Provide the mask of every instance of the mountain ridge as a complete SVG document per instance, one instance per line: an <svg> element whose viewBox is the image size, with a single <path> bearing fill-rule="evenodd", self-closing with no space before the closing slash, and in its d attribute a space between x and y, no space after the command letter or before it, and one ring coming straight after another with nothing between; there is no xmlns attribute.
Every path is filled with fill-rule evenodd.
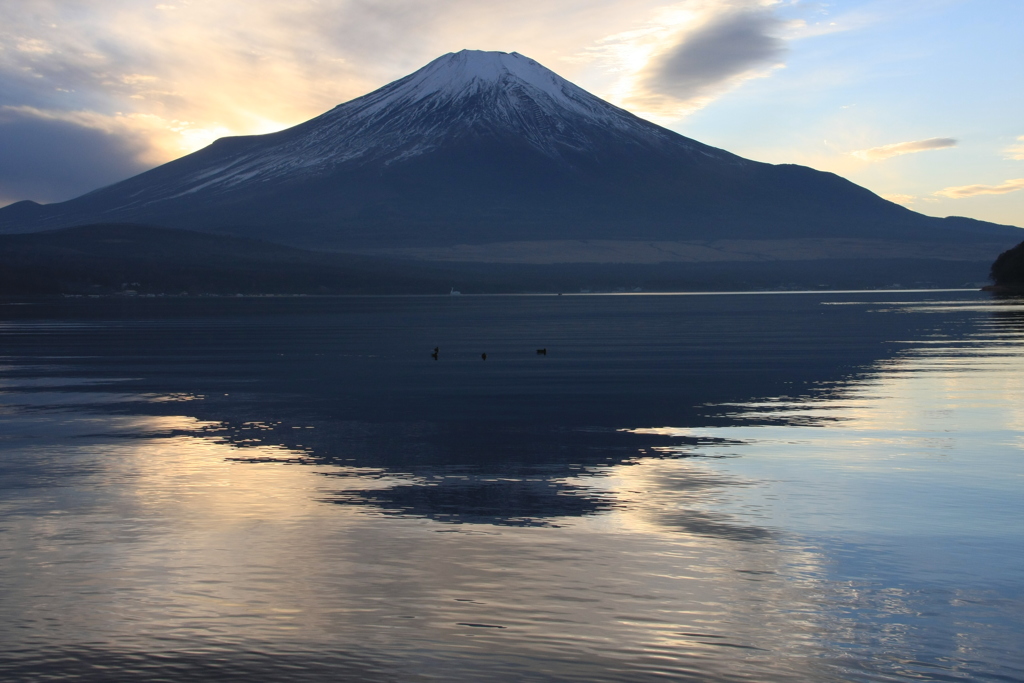
<svg viewBox="0 0 1024 683"><path fill-rule="evenodd" d="M791 260L752 257L749 244L723 259L679 262L651 259L627 262L562 261L530 262L431 261L304 250L246 238L135 224L93 224L40 232L0 235L0 297L50 295L164 296L169 295L284 295L447 294L453 286L465 293L713 291L886 288L898 283L912 287L979 287L990 264L965 251L958 254L959 259L938 261L895 252L872 256L856 251L872 245L850 244L829 259L805 258L800 245L783 245L777 255ZM541 244L545 259L559 254L559 245ZM608 245L595 244L599 251Z"/></svg>

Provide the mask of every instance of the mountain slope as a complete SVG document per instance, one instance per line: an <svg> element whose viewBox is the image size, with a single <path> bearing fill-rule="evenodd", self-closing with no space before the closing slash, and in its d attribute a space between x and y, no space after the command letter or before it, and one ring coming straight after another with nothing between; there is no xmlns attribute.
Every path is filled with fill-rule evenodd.
<svg viewBox="0 0 1024 683"><path fill-rule="evenodd" d="M799 166L760 164L700 143L643 120L592 95L520 54L465 51L440 57L417 72L293 128L269 135L222 138L205 149L116 184L60 204L42 206L23 202L0 210L0 231L31 231L98 221L142 222L205 231L226 232L312 248L344 250L546 240L669 240L831 238L972 241L982 232L998 243L1019 241L1017 229L964 219L932 219L886 201L840 177Z"/></svg>

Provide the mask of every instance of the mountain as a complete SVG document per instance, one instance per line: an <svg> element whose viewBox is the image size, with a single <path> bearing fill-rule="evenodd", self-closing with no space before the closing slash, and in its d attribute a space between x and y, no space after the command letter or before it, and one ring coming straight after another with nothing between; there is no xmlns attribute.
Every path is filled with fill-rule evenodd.
<svg viewBox="0 0 1024 683"><path fill-rule="evenodd" d="M238 235L319 250L352 251L438 261L642 261L773 260L797 252L804 258L915 258L990 261L1002 250L1020 240L1020 229L961 218L933 219L887 201L838 176L795 165L757 163L695 141L616 108L518 53L466 51L442 56L416 72L293 128L267 135L223 138L195 153L69 201L48 205L22 202L0 209L0 232L28 232L96 222L131 222ZM597 243L603 256L587 256Z"/></svg>

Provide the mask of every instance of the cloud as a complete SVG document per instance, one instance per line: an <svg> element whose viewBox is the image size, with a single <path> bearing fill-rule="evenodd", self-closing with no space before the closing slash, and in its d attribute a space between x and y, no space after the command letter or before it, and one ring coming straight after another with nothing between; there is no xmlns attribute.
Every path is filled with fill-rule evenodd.
<svg viewBox="0 0 1024 683"><path fill-rule="evenodd" d="M683 35L681 41L654 61L649 69L645 87L650 92L673 97L682 102L691 101L714 93L734 80L779 64L787 49L784 41L776 35L782 23L770 9L747 9L715 16L698 28Z"/></svg>
<svg viewBox="0 0 1024 683"><path fill-rule="evenodd" d="M1024 178L1006 180L1003 184L995 185L985 185L979 184L946 188L933 193L939 196L956 199L988 194L1004 194L1024 190Z"/></svg>
<svg viewBox="0 0 1024 683"><path fill-rule="evenodd" d="M915 195L901 194L889 194L881 195L883 199L899 204L904 205L913 204L917 199Z"/></svg>
<svg viewBox="0 0 1024 683"><path fill-rule="evenodd" d="M700 109L747 80L766 76L783 64L788 39L799 36L805 22L784 19L781 14L794 4L775 0L684 0L663 6L643 20L630 22L628 29L603 37L579 54L579 59L614 79L603 87L599 94L645 118L667 123Z"/></svg>
<svg viewBox="0 0 1024 683"><path fill-rule="evenodd" d="M27 198L45 201L65 199L201 148L220 136L271 132L301 122L405 73L416 49L435 50L401 36L430 25L430 19L407 0L376 3L353 0L295 0L285 9L280 3L225 0L214 3L176 2L174 11L131 0L38 0L29 4L0 2L0 204ZM456 4L465 0L439 0L440 4ZM38 144L39 154L28 154Z"/></svg>
<svg viewBox="0 0 1024 683"><path fill-rule="evenodd" d="M1024 136L1019 136L1017 140L1019 144L1013 145L1005 150L1006 157L1010 159L1019 160L1024 160Z"/></svg>
<svg viewBox="0 0 1024 683"><path fill-rule="evenodd" d="M937 149L949 148L957 146L957 140L950 138L930 138L924 140L895 143L878 147L852 152L852 155L867 161L878 161L901 155Z"/></svg>
<svg viewBox="0 0 1024 683"><path fill-rule="evenodd" d="M285 4L263 0L220 0L213 2L140 3L136 0L35 0L31 3L0 2L0 105L29 106L42 110L94 111L112 116L119 112L159 117L169 123L154 144L178 157L209 136L188 134L177 122L189 122L191 129L246 134L266 133L294 125L403 76L444 53L465 48L517 50L561 71L565 66L560 57L603 37L627 20L653 12L665 0L634 0L627 14L618 0L565 0L555 3L538 0L494 0L486 5L470 0L295 0Z"/></svg>
<svg viewBox="0 0 1024 683"><path fill-rule="evenodd" d="M58 118L31 109L0 108L0 202L5 203L25 199L48 202L65 200L91 190L123 179L145 170L148 166L139 158L147 147L146 139L123 130L116 131L90 124L89 116Z"/></svg>

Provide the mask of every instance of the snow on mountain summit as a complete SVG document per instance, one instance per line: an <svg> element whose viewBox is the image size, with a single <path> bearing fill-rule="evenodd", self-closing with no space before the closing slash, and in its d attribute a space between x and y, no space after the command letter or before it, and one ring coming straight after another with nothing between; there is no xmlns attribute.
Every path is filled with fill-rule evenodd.
<svg viewBox="0 0 1024 683"><path fill-rule="evenodd" d="M457 53L450 53L439 57L408 77L398 82L406 92L414 92L422 97L435 94L458 97L479 88L515 80L528 84L554 98L564 97L565 89L579 89L533 60L516 53L490 52L471 50L464 50Z"/></svg>
<svg viewBox="0 0 1024 683"><path fill-rule="evenodd" d="M663 134L679 137L598 98L521 54L467 50L443 55L417 71L374 92L341 105L308 123L320 128L317 140L328 134L346 149L345 159L366 155L402 158L426 152L441 141L466 132L515 135L530 142L536 149L557 157L559 145L581 150L589 144L581 128L590 125L631 137L661 138Z"/></svg>

